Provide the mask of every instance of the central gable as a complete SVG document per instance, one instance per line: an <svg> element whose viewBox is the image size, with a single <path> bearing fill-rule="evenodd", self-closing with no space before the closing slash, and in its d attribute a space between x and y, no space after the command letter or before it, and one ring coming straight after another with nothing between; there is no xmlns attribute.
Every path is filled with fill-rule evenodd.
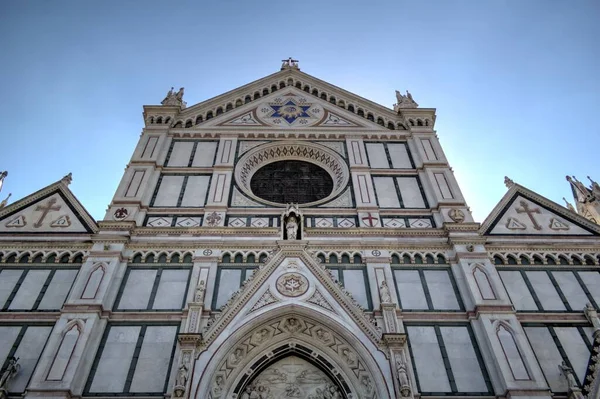
<svg viewBox="0 0 600 399"><path fill-rule="evenodd" d="M276 92L241 107L234 112L224 114L204 123L201 127L250 127L286 129L300 129L310 127L322 128L371 129L382 130L382 126L359 117L339 107L294 88L288 88Z"/></svg>

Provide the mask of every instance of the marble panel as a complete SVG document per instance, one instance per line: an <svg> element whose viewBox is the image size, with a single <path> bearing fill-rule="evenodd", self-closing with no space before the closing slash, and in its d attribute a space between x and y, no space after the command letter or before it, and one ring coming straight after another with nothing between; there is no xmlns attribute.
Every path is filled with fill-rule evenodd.
<svg viewBox="0 0 600 399"><path fill-rule="evenodd" d="M401 197L402 195L403 204L405 208L425 208L425 203L420 189L416 177L399 177L396 178L400 192Z"/></svg>
<svg viewBox="0 0 600 399"><path fill-rule="evenodd" d="M0 365L3 365L17 337L20 332L22 327L18 326L0 326Z"/></svg>
<svg viewBox="0 0 600 399"><path fill-rule="evenodd" d="M400 203L397 194L394 182L392 177L374 177L373 180L379 203L379 206L385 208L400 208Z"/></svg>
<svg viewBox="0 0 600 399"><path fill-rule="evenodd" d="M421 281L419 273L417 270L394 270L397 288L400 297L402 309L428 309L426 298Z"/></svg>
<svg viewBox="0 0 600 399"><path fill-rule="evenodd" d="M566 310L566 309L563 303L546 272L542 271L527 271L526 274L544 310Z"/></svg>
<svg viewBox="0 0 600 399"><path fill-rule="evenodd" d="M434 177L435 179L443 199L452 199L453 197L452 193L449 186L447 179L444 173L434 173Z"/></svg>
<svg viewBox="0 0 600 399"><path fill-rule="evenodd" d="M135 309L146 309L151 293L157 272L157 270L131 270L127 279L127 281L118 305L118 310Z"/></svg>
<svg viewBox="0 0 600 399"><path fill-rule="evenodd" d="M227 302L234 292L238 290L240 286L241 274L241 269L222 269L220 275L220 279L218 283L218 290L216 304L215 306L217 310Z"/></svg>
<svg viewBox="0 0 600 399"><path fill-rule="evenodd" d="M510 299L516 310L538 310L537 306L520 272L518 271L499 271L499 274L509 295Z"/></svg>
<svg viewBox="0 0 600 399"><path fill-rule="evenodd" d="M181 204L181 206L188 207L201 207L205 205L206 196L210 179L210 176L189 176Z"/></svg>
<svg viewBox="0 0 600 399"><path fill-rule="evenodd" d="M585 307L587 302L589 302L587 296L581 287L573 272L568 271L552 272L552 274L556 280L562 292L566 298L572 310L577 311L581 311Z"/></svg>
<svg viewBox="0 0 600 399"><path fill-rule="evenodd" d="M145 392L152 393L156 392L160 393L164 392L164 386L168 371L177 331L177 327L173 326L148 326L146 330L136 368L133 377L130 392L135 393Z"/></svg>
<svg viewBox="0 0 600 399"><path fill-rule="evenodd" d="M407 326L406 328L409 338L415 366L419 381L420 389L423 392L451 392L451 389L441 352L434 327L424 326Z"/></svg>
<svg viewBox="0 0 600 399"><path fill-rule="evenodd" d="M50 333L53 327L48 326L29 326L27 329L16 351L14 356L18 358L21 368L19 372L10 383L10 392L23 392L28 384Z"/></svg>
<svg viewBox="0 0 600 399"><path fill-rule="evenodd" d="M186 292L186 288L189 277L189 270L163 270L157 291L152 309L182 309L183 299Z"/></svg>
<svg viewBox="0 0 600 399"><path fill-rule="evenodd" d="M64 302L72 286L78 271L76 270L57 270L54 275L37 309L45 310L56 309L61 309Z"/></svg>
<svg viewBox="0 0 600 399"><path fill-rule="evenodd" d="M421 141L424 151L427 160L437 160L437 158L431 142L429 139L422 139Z"/></svg>
<svg viewBox="0 0 600 399"><path fill-rule="evenodd" d="M199 141L196 150L192 164L193 167L209 167L213 166L213 164L218 143L216 142L209 142Z"/></svg>
<svg viewBox="0 0 600 399"><path fill-rule="evenodd" d="M33 307L41 290L45 283L47 278L50 274L50 270L30 270L20 287L9 307L12 310L31 310Z"/></svg>
<svg viewBox="0 0 600 399"><path fill-rule="evenodd" d="M346 269L348 270L343 270L344 284L345 289L352 294L354 298L363 308L368 309L369 307L368 296L366 286L365 275L363 270L356 270Z"/></svg>
<svg viewBox="0 0 600 399"><path fill-rule="evenodd" d="M581 278L591 295L593 297L597 304L600 304L600 273L596 271L592 271L586 272L580 271L582 272L577 272Z"/></svg>
<svg viewBox="0 0 600 399"><path fill-rule="evenodd" d="M515 380L531 380L530 376L523 360L523 358L512 333L505 326L501 324L497 332L497 336L502 348L508 364Z"/></svg>
<svg viewBox="0 0 600 399"><path fill-rule="evenodd" d="M573 327L555 327L554 330L566 353L568 358L581 384L584 380L590 356L590 352L577 328Z"/></svg>
<svg viewBox="0 0 600 399"><path fill-rule="evenodd" d="M160 206L177 206L177 204L181 190L184 178L184 176L173 176L163 175L160 186L158 192L154 201L153 206L159 207Z"/></svg>
<svg viewBox="0 0 600 399"><path fill-rule="evenodd" d="M194 143L190 141L175 141L173 145L172 151L170 155L168 166L173 167L187 167L190 159Z"/></svg>
<svg viewBox="0 0 600 399"><path fill-rule="evenodd" d="M23 270L15 269L5 269L0 272L0 308L1 310L11 294L23 272Z"/></svg>
<svg viewBox="0 0 600 399"><path fill-rule="evenodd" d="M549 385L553 392L566 392L567 388L566 379L560 373L558 366L563 360L547 327L525 327L524 329L540 366Z"/></svg>
<svg viewBox="0 0 600 399"><path fill-rule="evenodd" d="M412 167L406 145L404 144L388 144L388 149L392 163L393 168L404 169L411 169Z"/></svg>
<svg viewBox="0 0 600 399"><path fill-rule="evenodd" d="M141 327L137 326L111 326L94 375L90 390L91 393L118 393L123 392L128 373L137 342Z"/></svg>
<svg viewBox="0 0 600 399"><path fill-rule="evenodd" d="M469 334L467 327L440 327L440 331L442 336L456 385L459 392L487 392L488 390Z"/></svg>
<svg viewBox="0 0 600 399"><path fill-rule="evenodd" d="M387 156L383 144L379 143L366 143L365 146L367 150L368 155L371 168L389 168Z"/></svg>
<svg viewBox="0 0 600 399"><path fill-rule="evenodd" d="M439 310L459 310L460 308L448 272L444 270L425 270L424 275L431 298L434 309Z"/></svg>

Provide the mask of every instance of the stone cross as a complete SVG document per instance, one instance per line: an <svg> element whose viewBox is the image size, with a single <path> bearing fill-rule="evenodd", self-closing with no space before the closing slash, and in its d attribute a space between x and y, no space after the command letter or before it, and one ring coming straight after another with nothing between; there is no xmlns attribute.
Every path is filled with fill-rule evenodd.
<svg viewBox="0 0 600 399"><path fill-rule="evenodd" d="M533 214L535 213L540 214L541 212L539 208L533 209L529 209L529 208L528 204L524 201L520 201L520 206L521 204L522 208L517 208L516 211L520 214L525 212L533 224L534 228L537 230L541 230L542 228L537 222L534 217Z"/></svg>
<svg viewBox="0 0 600 399"><path fill-rule="evenodd" d="M37 228L41 227L44 220L47 215L50 211L59 211L61 208L61 206L53 206L56 202L56 198L51 198L53 199L50 199L45 207L40 205L37 206L35 210L38 211L42 211L42 214L39 219L33 226Z"/></svg>

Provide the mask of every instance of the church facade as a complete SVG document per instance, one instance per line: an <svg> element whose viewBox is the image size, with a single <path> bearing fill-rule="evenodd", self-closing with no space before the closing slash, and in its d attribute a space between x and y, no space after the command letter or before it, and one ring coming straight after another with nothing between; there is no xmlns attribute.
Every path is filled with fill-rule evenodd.
<svg viewBox="0 0 600 399"><path fill-rule="evenodd" d="M452 396L486 398L599 397L597 366L600 343L600 226L588 215L580 215L506 178L507 193L481 224L472 217L435 132L436 109L420 107L410 94L396 93L397 103L390 109L300 71L297 61L289 59L273 74L193 106L184 103L184 90L170 91L160 105L144 106L144 125L140 139L103 220L95 221L69 189L70 175L0 210L0 392L3 397L69 398L104 397L164 397L193 399L308 398L384 399ZM588 210L597 205L594 185L580 198Z"/></svg>

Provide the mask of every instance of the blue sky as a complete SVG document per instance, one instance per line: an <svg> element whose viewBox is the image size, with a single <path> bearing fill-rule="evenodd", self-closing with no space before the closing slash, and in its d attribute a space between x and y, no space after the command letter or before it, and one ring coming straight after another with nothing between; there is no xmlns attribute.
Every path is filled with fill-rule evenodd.
<svg viewBox="0 0 600 399"><path fill-rule="evenodd" d="M72 190L95 218L102 219L142 130L142 104L158 104L171 86L187 88L185 98L189 106L277 71L283 58L296 57L303 71L386 106L395 103L394 89L410 91L421 106L437 108L436 130L476 220L482 221L505 193L504 176L558 202L571 195L565 174L587 181L587 174L599 181L598 155L600 140L594 119L600 107L600 4L597 0L557 1L346 1L260 2L245 1L171 2L146 0L93 2L71 1L0 2L0 85L3 93L0 106L0 170L10 171L1 194L2 198L11 192L15 201L73 172Z"/></svg>

